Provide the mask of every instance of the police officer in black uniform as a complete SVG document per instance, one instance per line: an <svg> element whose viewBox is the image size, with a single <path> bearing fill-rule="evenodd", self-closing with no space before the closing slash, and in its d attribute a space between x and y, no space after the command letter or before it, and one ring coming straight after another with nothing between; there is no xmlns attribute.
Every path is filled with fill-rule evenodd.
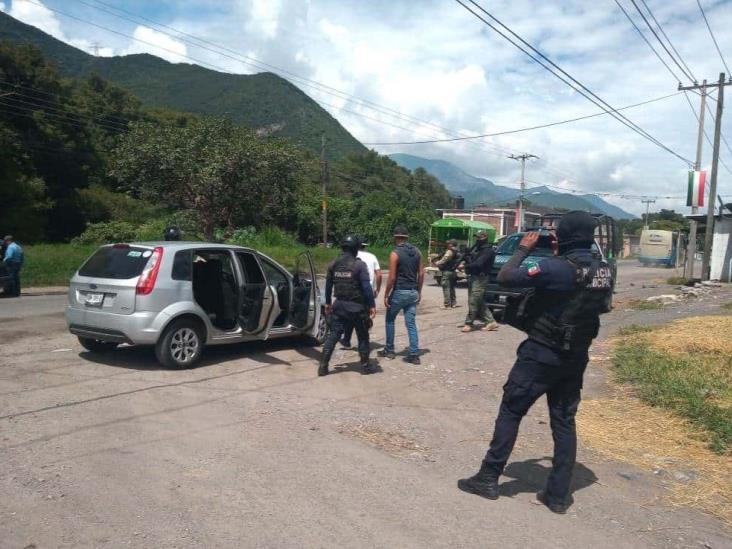
<svg viewBox="0 0 732 549"><path fill-rule="evenodd" d="M563 215L556 232L557 255L521 265L540 238L540 232L530 232L525 235L515 253L499 272L498 281L502 286L531 289L525 294L528 299L523 316L507 310L506 315L514 320L512 324L525 331L529 337L518 347L516 361L506 382L492 441L478 473L472 477L457 481L461 490L491 499L499 498L498 480L511 453L518 434L520 421L539 397L546 394L554 443L553 466L544 490L537 494L537 499L555 513L565 513L571 503L569 489L576 458L575 416L579 405L584 372L588 361L588 350L599 329L599 315L608 311L613 284L611 268L605 262L594 256L591 250L597 221L586 212L574 211Z"/></svg>
<svg viewBox="0 0 732 549"><path fill-rule="evenodd" d="M327 375L330 360L336 344L343 334L347 326L352 325L357 334L360 363L365 374L373 373L377 369L369 360L369 321L376 316L376 306L366 264L356 256L362 242L356 237L349 234L341 243L343 254L330 265L327 272L325 290L326 312L329 316L329 331L323 347L323 352L318 371L319 376ZM335 303L331 304L332 296L336 298Z"/></svg>

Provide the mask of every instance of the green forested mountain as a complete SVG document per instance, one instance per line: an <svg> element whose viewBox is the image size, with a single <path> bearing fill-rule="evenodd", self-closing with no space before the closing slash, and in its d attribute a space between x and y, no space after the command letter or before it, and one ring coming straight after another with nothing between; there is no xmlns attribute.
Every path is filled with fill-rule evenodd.
<svg viewBox="0 0 732 549"><path fill-rule="evenodd" d="M20 22L0 11L0 38L18 43L34 45L67 76L81 79L94 73L132 92L145 106L168 108L186 112L224 116L236 122L277 137L282 137L312 149L319 149L322 134L328 139L328 155L331 159L340 158L350 153L360 153L366 150L338 121L294 85L274 74L238 75L213 71L193 64L174 64L148 54L141 54L107 58L95 57L62 42L33 27Z"/></svg>
<svg viewBox="0 0 732 549"><path fill-rule="evenodd" d="M430 159L403 153L396 153L388 156L400 165L411 170L422 168L439 179L452 194L463 196L468 207L484 204L495 207L515 203L519 195L519 189L498 185L487 179L474 176L467 173L457 166L449 162L436 159ZM526 189L526 201L533 207L546 209L569 210L575 209L605 213L618 219L632 219L637 216L607 202L597 195L564 193L541 186Z"/></svg>
<svg viewBox="0 0 732 549"><path fill-rule="evenodd" d="M189 236L200 235L207 239L236 237L238 242L250 242L261 231L285 231L310 244L321 240L321 162L318 154L307 147L294 146L289 140L261 134L224 116L215 117L158 108L145 108L133 94L95 74L74 79L62 77L35 46L0 40L0 231L17 235L24 243L42 240L65 241L80 236L86 242L159 238L166 223L181 225ZM419 242L426 239L436 208L448 206L449 194L440 182L421 168L411 172L373 151L347 154L329 163L327 190L329 242L354 231L365 235L374 243L386 243L395 224L407 224Z"/></svg>

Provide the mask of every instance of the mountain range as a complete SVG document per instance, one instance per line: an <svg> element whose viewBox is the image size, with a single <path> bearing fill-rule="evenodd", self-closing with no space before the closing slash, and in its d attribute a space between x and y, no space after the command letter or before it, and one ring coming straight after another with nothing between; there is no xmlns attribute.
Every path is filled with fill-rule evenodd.
<svg viewBox="0 0 732 549"><path fill-rule="evenodd" d="M241 75L214 71L194 64L172 63L148 54L138 54L110 57L96 57L63 42L32 26L23 23L0 11L0 39L35 45L56 64L62 74L69 77L80 78L94 73L130 91L146 106L168 108L187 112L226 116L234 121L271 135L283 137L314 150L320 150L321 135L326 135L328 145L326 151L329 158L339 158L349 153L361 153L368 150L357 140L331 115L301 90L283 78L268 72L251 75Z"/></svg>
<svg viewBox="0 0 732 549"><path fill-rule="evenodd" d="M400 165L411 170L421 167L441 181L453 196L459 195L465 199L466 208L482 204L494 206L514 205L519 196L519 191L514 188L498 185L488 179L474 176L466 172L454 164L443 160L425 158L403 153L396 153L388 156ZM529 204L528 208L534 207L547 209L580 210L604 213L618 219L632 219L638 217L607 202L597 195L564 193L553 190L545 186L526 188L525 199Z"/></svg>

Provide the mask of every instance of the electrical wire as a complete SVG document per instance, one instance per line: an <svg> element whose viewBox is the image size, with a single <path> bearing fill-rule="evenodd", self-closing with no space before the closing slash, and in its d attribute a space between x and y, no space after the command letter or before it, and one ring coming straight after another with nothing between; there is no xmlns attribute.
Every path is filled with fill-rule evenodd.
<svg viewBox="0 0 732 549"><path fill-rule="evenodd" d="M674 78L676 81L680 83L682 79L678 77L668 64L661 56L654 47L623 6L618 0L614 0L619 8L641 37L660 61Z"/></svg>
<svg viewBox="0 0 732 549"><path fill-rule="evenodd" d="M643 5L655 23L659 30L665 38L671 48L681 63L687 71L692 77L695 82L697 81L696 77L689 67L668 36L660 23L657 19L645 0L640 0Z"/></svg>
<svg viewBox="0 0 732 549"><path fill-rule="evenodd" d="M435 143L454 142L458 141L471 140L512 134L540 129L575 122L605 115L610 113L604 110L601 112L549 123L511 130L506 130L498 132L469 136L453 138L416 141L402 142L368 142L363 144L368 146L377 145L405 145ZM626 106L615 109L616 111L620 111L648 104L670 98L675 96L682 92L676 92L671 94Z"/></svg>
<svg viewBox="0 0 732 549"><path fill-rule="evenodd" d="M689 165L694 165L691 161L665 145L622 114L616 113L614 108L534 47L513 31L473 0L468 1L533 51L536 56L517 43L479 14L474 11L461 0L456 0L456 2L498 34L549 72L584 97L602 109L606 111L617 120L635 132ZM566 78L560 75L539 59L536 54L563 74Z"/></svg>
<svg viewBox="0 0 732 549"><path fill-rule="evenodd" d="M671 59L690 82L694 82L695 78L688 72L684 69L676 58L661 39L656 31L650 23L645 15L635 0L630 0L651 32L655 37L661 45Z"/></svg>
<svg viewBox="0 0 732 549"><path fill-rule="evenodd" d="M719 45L713 32L710 25L705 12L699 0L695 0L698 6L712 40L726 70L728 76L732 76L732 72L729 68L719 46Z"/></svg>

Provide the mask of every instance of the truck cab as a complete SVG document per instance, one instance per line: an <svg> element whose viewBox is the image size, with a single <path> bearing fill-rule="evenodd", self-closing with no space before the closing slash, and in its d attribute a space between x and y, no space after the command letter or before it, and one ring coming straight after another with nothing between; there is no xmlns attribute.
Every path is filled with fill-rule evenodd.
<svg viewBox="0 0 732 549"><path fill-rule="evenodd" d="M442 273L433 263L438 260L446 250L448 240L456 240L458 244L458 253L465 254L475 243L475 236L480 231L485 231L488 235L488 243L495 243L496 230L492 225L478 221L456 218L443 218L431 224L428 251L428 265L425 270L427 274L431 275L437 285L441 284ZM458 270L458 280L465 279L466 275Z"/></svg>

